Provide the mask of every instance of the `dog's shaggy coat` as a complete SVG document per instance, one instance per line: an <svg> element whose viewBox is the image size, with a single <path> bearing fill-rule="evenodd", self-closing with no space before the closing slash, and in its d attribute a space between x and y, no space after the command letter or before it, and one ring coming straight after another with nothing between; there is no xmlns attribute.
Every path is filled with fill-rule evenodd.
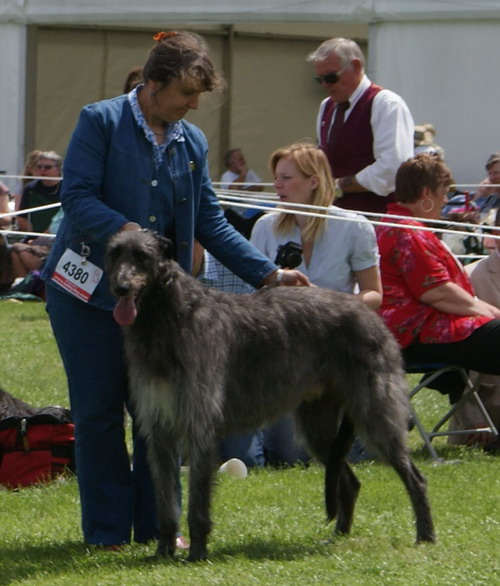
<svg viewBox="0 0 500 586"><path fill-rule="evenodd" d="M211 527L210 510L212 484L217 465L218 440L227 434L254 429L282 414L294 411L298 430L311 453L325 466L325 500L328 520L336 519L336 533L349 533L360 483L345 460L355 432L360 434L400 476L410 496L416 519L417 542L435 540L425 480L411 460L406 446L409 412L404 375L398 345L377 315L353 296L319 288L293 287L265 288L251 295L236 295L205 288L170 259L170 242L147 231L120 232L109 244L106 268L113 293L120 298L114 316L124 327L125 345L130 377L131 393L141 434L146 438L155 488L160 527L157 556L174 555L179 513L175 487L180 445L187 449L190 466L188 518L191 544L189 560L201 560L207 557L207 542Z"/></svg>

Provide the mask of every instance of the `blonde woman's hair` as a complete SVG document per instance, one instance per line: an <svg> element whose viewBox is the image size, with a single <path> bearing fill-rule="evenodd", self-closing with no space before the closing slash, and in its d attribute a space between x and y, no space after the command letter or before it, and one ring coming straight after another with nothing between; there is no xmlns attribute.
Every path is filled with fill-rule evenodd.
<svg viewBox="0 0 500 586"><path fill-rule="evenodd" d="M295 143L289 146L278 149L270 157L269 165L273 176L275 176L276 166L281 159L287 159L293 161L300 172L307 178L316 176L319 184L312 194L311 204L316 206L327 207L332 205L335 193L334 182L329 163L323 151L313 144L309 143ZM328 218L308 217L302 235L304 241L314 241L318 239L325 227ZM277 234L285 235L291 231L295 225L294 215L282 212L277 220L275 228ZM318 210L318 213L326 215L326 210Z"/></svg>

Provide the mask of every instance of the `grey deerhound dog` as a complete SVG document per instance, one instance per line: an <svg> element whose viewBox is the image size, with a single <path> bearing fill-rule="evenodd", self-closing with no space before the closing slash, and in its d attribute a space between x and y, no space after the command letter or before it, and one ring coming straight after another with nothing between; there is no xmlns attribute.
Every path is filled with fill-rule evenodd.
<svg viewBox="0 0 500 586"><path fill-rule="evenodd" d="M147 442L156 495L160 527L157 556L174 556L179 513L176 496L175 481L181 443L187 451L190 465L188 517L191 545L188 560L205 560L211 524L210 510L212 486L217 466L218 441L227 434L254 429L286 412L294 412L298 430L312 454L325 466L325 502L328 521L336 519L335 533L349 533L360 483L345 460L355 433L359 433L399 475L409 494L416 519L416 541L434 541L433 523L426 493L426 481L411 460L406 443L410 409L398 345L379 317L353 296L319 288L297 287L265 288L251 295L234 295L206 288L184 272L171 257L171 242L148 231L130 231L113 236L108 248L106 268L113 293L119 298L114 316L123 327L132 394L139 428Z"/></svg>

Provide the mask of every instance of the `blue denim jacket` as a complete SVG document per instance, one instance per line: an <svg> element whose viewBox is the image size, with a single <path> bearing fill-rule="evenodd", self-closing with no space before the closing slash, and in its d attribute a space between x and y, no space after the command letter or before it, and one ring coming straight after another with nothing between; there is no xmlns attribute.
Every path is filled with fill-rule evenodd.
<svg viewBox="0 0 500 586"><path fill-rule="evenodd" d="M277 267L228 224L221 209L209 178L207 162L207 141L200 129L183 120L183 135L168 146L162 165L157 170L153 160L153 147L136 122L126 95L84 106L70 142L65 160L61 195L64 217L42 275L49 286L59 287L51 278L58 261L68 247L79 254L84 244L90 250L89 261L102 268L106 245L110 238L128 222L136 222L141 226L175 238L177 259L184 270L191 272L194 238L198 240L204 247L233 272L255 287ZM109 311L115 305L105 274L88 302Z"/></svg>

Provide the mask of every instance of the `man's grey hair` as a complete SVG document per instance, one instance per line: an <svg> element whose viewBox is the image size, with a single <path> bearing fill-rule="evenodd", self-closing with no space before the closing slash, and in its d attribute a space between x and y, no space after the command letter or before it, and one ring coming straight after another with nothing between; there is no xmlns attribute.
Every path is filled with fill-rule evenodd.
<svg viewBox="0 0 500 586"><path fill-rule="evenodd" d="M310 61L323 61L334 55L339 58L341 67L345 67L351 63L355 59L360 59L364 71L365 66L365 59L362 50L356 42L350 39L340 38L333 38L324 42L313 52L308 55L307 60Z"/></svg>

